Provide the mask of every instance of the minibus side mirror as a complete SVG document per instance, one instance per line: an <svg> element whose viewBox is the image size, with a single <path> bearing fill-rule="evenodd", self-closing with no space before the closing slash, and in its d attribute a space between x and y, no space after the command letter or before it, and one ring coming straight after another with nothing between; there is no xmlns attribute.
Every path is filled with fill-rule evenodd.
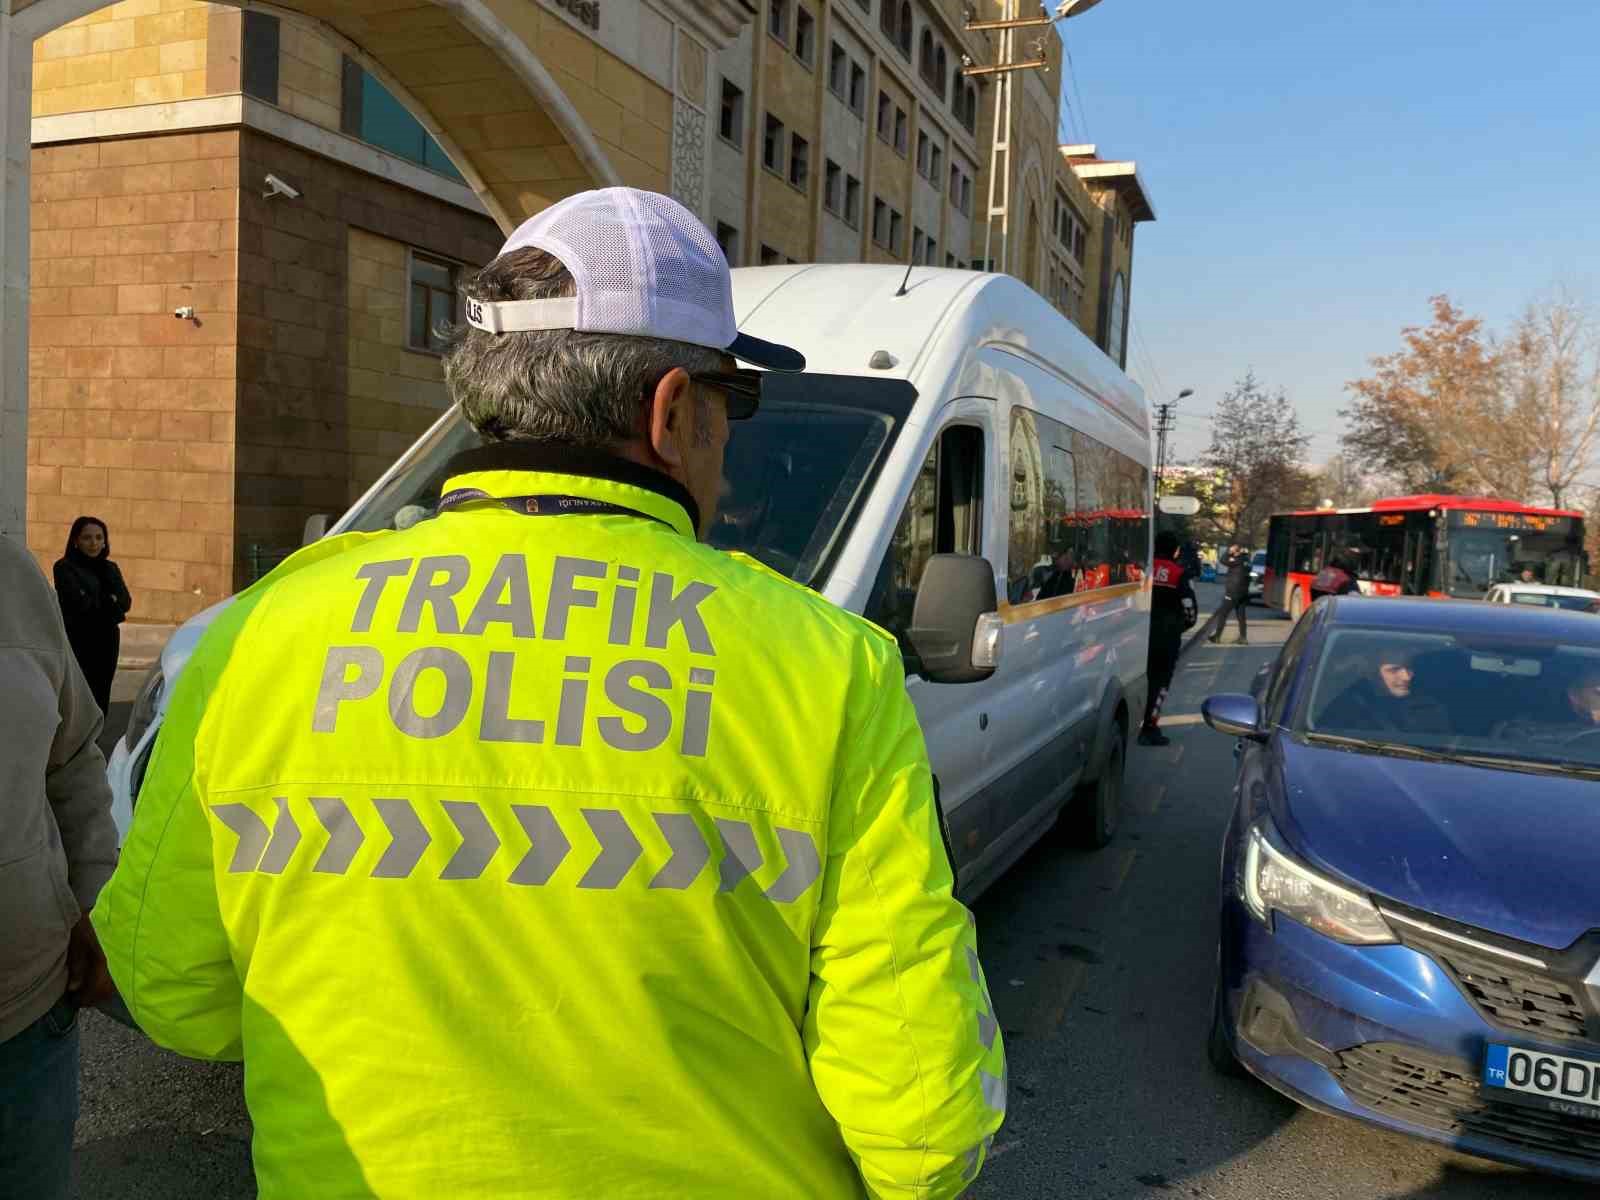
<svg viewBox="0 0 1600 1200"><path fill-rule="evenodd" d="M302 546L308 546L321 539L326 533L330 523L329 514L319 513L306 518L303 529Z"/></svg>
<svg viewBox="0 0 1600 1200"><path fill-rule="evenodd" d="M989 678L998 665L1003 624L999 615L994 568L985 557L960 554L938 554L929 558L917 590L907 638L917 657L920 674L931 682L952 684L976 682Z"/></svg>

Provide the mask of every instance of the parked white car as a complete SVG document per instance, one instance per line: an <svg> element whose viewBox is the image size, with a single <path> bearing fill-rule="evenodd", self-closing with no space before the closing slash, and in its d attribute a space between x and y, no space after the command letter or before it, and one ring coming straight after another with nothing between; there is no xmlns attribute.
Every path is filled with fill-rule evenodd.
<svg viewBox="0 0 1600 1200"><path fill-rule="evenodd" d="M1595 605L1600 602L1600 592L1571 587L1517 582L1493 585L1485 596L1487 603L1513 604L1561 609L1571 611L1594 611Z"/></svg>
<svg viewBox="0 0 1600 1200"><path fill-rule="evenodd" d="M741 426L728 454L729 495L711 542L745 550L848 610L868 616L901 639L911 693L926 737L961 893L971 898L992 882L1062 817L1082 841L1103 846L1116 832L1127 743L1145 704L1151 514L1149 413L1141 390L1075 327L1034 292L1008 276L918 267L902 292L903 269L861 264L735 269L734 298L741 329L801 348L810 367L801 377L770 376L758 417ZM328 532L382 531L432 516L451 456L477 439L454 411L443 416ZM220 605L187 622L171 640L145 686L110 766L118 825L124 830L176 676ZM951 607L976 606L957 631Z"/></svg>

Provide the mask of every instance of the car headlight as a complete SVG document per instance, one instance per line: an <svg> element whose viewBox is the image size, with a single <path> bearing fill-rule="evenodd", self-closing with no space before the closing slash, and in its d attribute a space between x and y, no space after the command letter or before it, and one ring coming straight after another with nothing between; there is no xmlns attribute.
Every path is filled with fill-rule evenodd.
<svg viewBox="0 0 1600 1200"><path fill-rule="evenodd" d="M1259 824L1250 828L1238 881L1240 897L1256 917L1266 923L1274 911L1344 944L1378 944L1395 942L1395 936L1370 899L1315 872L1271 844Z"/></svg>
<svg viewBox="0 0 1600 1200"><path fill-rule="evenodd" d="M133 703L125 735L125 743L129 752L135 751L157 714L165 683L162 667L159 661L147 674L140 687Z"/></svg>

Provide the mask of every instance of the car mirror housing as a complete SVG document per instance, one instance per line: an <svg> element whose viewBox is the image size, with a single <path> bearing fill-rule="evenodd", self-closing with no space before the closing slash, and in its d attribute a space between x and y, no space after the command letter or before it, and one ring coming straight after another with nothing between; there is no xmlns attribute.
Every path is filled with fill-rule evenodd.
<svg viewBox="0 0 1600 1200"><path fill-rule="evenodd" d="M907 638L916 655L920 673L932 683L975 683L991 676L998 665L1000 645L997 594L993 565L984 557L958 554L940 554L930 557L918 586Z"/></svg>
<svg viewBox="0 0 1600 1200"><path fill-rule="evenodd" d="M1202 717L1213 730L1232 736L1262 741L1267 738L1267 730L1263 728L1261 707L1255 698L1247 694L1223 693L1207 698L1202 705Z"/></svg>

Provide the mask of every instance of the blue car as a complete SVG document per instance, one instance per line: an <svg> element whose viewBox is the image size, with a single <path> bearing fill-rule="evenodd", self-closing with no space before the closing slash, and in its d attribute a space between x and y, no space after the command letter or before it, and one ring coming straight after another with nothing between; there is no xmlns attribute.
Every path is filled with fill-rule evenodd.
<svg viewBox="0 0 1600 1200"><path fill-rule="evenodd" d="M1220 945L1208 1053L1219 1071L1247 1072L1311 1109L1355 1118L1481 1156L1600 1182L1600 624L1588 615L1444 601L1347 596L1322 600L1298 622L1276 661L1259 674L1252 694L1212 695L1202 709L1209 726L1239 739L1236 802L1222 851Z"/></svg>

